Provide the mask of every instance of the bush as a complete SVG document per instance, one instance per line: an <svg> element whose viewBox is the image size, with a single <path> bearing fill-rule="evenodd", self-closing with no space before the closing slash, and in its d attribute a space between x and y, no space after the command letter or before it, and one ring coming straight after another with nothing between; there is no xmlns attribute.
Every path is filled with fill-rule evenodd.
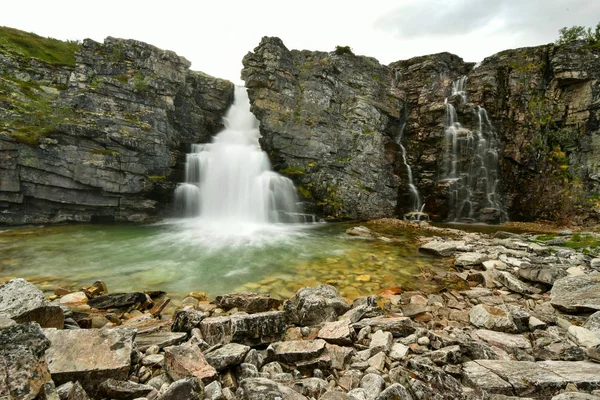
<svg viewBox="0 0 600 400"><path fill-rule="evenodd" d="M355 55L354 54L349 46L336 46L335 50L335 54L340 55L346 54L353 55Z"/></svg>
<svg viewBox="0 0 600 400"><path fill-rule="evenodd" d="M568 28L564 27L559 30L559 37L555 43L559 45L568 43L579 40L583 40L588 42L590 44L595 44L600 42L600 23L598 23L593 31L590 27L587 28L583 26L573 26Z"/></svg>

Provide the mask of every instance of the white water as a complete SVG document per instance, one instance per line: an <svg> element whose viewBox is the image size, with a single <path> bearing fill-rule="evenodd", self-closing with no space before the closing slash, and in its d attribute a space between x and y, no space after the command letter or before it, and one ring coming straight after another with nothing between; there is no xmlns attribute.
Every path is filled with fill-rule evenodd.
<svg viewBox="0 0 600 400"><path fill-rule="evenodd" d="M400 148L402 156L402 160L406 170L408 183L409 193L411 205L411 211L406 215L410 215L412 219L413 218L418 220L422 216L425 205L421 203L420 195L416 186L414 185L413 178L412 168L408 162L406 154L406 150L402 143L403 135L406 124L404 121L400 127L398 135L396 140Z"/></svg>
<svg viewBox="0 0 600 400"><path fill-rule="evenodd" d="M444 138L445 142L444 167L445 179L450 182L449 220L456 222L461 221L479 221L486 222L490 221L501 222L507 219L500 197L497 192L499 181L499 174L497 144L496 134L484 108L477 106L470 105L473 110L476 123L473 129L467 129L459 122L454 102L458 105L467 105L466 77L462 77L452 84L452 92L450 97L445 99L446 109Z"/></svg>
<svg viewBox="0 0 600 400"><path fill-rule="evenodd" d="M206 237L208 241L227 241L231 238L247 237L264 230L280 232L282 227L275 228L274 224L282 222L299 222L299 210L296 190L291 180L272 171L267 154L261 150L258 140L260 136L257 120L251 112L247 93L245 87L236 87L234 102L224 118L225 129L213 138L212 143L193 145L191 153L186 156L185 183L180 184L175 192L175 201L177 212L184 217L198 217L190 221L185 221L182 225L196 232L195 236Z"/></svg>

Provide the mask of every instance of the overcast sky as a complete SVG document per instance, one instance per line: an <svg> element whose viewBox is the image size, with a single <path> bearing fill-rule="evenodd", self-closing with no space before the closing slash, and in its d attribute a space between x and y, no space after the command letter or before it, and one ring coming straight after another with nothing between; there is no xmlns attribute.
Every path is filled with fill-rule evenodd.
<svg viewBox="0 0 600 400"><path fill-rule="evenodd" d="M543 44L556 40L560 27L574 25L595 26L600 20L600 0L344 0L309 0L295 1L255 0L168 1L112 0L95 1L77 0L6 0L0 5L0 24L60 39L79 39L90 38L100 41L109 36L141 40L162 48L172 50L190 60L193 69L240 83L241 58L259 44L261 36L279 36L288 48L330 51L337 45L349 45L355 53L374 57L384 64L415 56L447 51L457 54L467 61L477 61L504 49Z"/></svg>

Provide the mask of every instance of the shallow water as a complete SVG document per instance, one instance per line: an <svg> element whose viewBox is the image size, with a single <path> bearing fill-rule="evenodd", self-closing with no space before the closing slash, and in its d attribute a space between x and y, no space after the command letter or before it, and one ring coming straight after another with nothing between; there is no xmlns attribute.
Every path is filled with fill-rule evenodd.
<svg viewBox="0 0 600 400"><path fill-rule="evenodd" d="M210 297L236 291L269 292L275 297L288 298L300 287L322 283L334 284L346 297L352 298L377 292L384 288L397 286L406 289L437 289L421 278L425 271L446 271L441 260L420 253L409 232L399 232L399 242L387 243L357 238L344 234L349 224L305 224L301 225L279 224L260 225L252 224L225 224L221 222L193 219L167 221L154 225L79 225L10 229L0 231L0 276L4 279L18 276L35 282L44 290L50 291L59 286L77 288L99 279L104 280L111 292L146 290L165 290L177 299L191 291L206 291Z"/></svg>

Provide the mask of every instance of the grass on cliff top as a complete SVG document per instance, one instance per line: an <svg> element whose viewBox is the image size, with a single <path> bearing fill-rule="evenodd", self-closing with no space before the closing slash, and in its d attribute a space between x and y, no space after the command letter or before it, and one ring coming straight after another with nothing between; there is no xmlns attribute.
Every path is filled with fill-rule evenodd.
<svg viewBox="0 0 600 400"><path fill-rule="evenodd" d="M76 42L67 41L63 41L51 38L46 38L30 33L7 27L0 26L0 52L7 53L25 58L36 58L49 64L56 65L71 66L75 66L75 53L79 50L80 44Z"/></svg>

